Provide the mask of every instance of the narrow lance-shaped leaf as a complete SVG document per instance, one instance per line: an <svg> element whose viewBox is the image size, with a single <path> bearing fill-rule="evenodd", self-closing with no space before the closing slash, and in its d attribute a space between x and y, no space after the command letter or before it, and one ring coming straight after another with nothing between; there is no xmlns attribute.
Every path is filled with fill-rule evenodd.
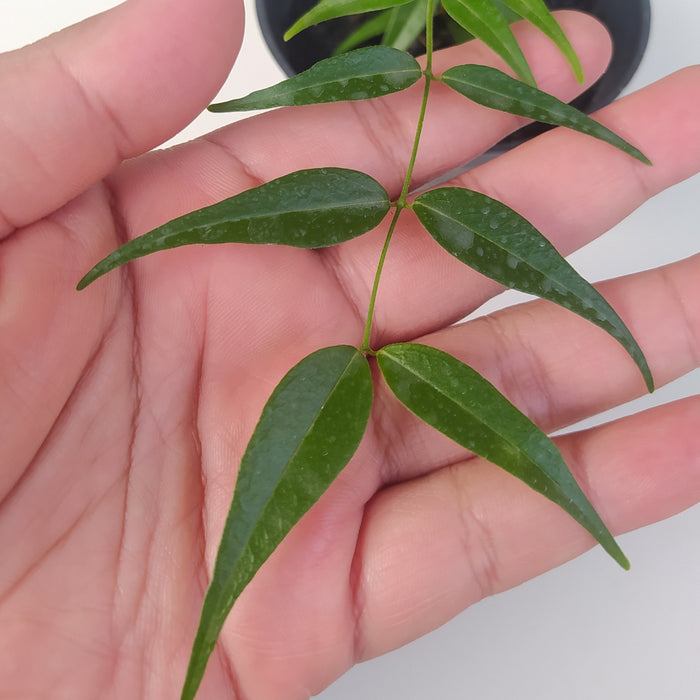
<svg viewBox="0 0 700 700"><path fill-rule="evenodd" d="M373 11L386 9L404 4L413 0L321 0L317 4L296 21L284 35L285 42L305 29L325 21L353 14L360 14Z"/></svg>
<svg viewBox="0 0 700 700"><path fill-rule="evenodd" d="M445 29L455 45L465 43L475 38L463 27L448 16L445 22Z"/></svg>
<svg viewBox="0 0 700 700"><path fill-rule="evenodd" d="M465 448L506 470L561 507L590 532L611 556L624 568L629 568L629 563L605 525L576 482L554 443L492 385L474 370L445 352L423 345L405 343L384 347L378 354L378 363L385 380L398 399L417 416Z"/></svg>
<svg viewBox="0 0 700 700"><path fill-rule="evenodd" d="M82 289L99 277L120 265L154 252L190 244L240 243L259 244L279 244L302 248L314 248L328 246L359 236L375 227L390 209L388 192L375 180L362 172L336 168L321 168L294 172L208 207L186 214L128 242L97 264L78 284L78 289Z"/></svg>
<svg viewBox="0 0 700 700"><path fill-rule="evenodd" d="M391 20L382 38L382 44L407 51L425 29L426 25L427 0L414 0L413 3L395 8L391 12Z"/></svg>
<svg viewBox="0 0 700 700"><path fill-rule="evenodd" d="M232 503L225 525L211 582L204 601L181 700L193 699L229 611L250 580L291 529L318 500L354 454L366 429L372 402L372 381L368 361L357 349L347 346L336 346L320 350L306 357L285 376L268 401L241 462Z"/></svg>
<svg viewBox="0 0 700 700"><path fill-rule="evenodd" d="M509 287L550 300L576 313L606 331L622 345L638 366L649 390L653 391L653 378L642 351L623 321L597 290L578 274L547 239L523 217L502 203L483 194L460 188L439 188L419 195L414 202L413 208L420 221L433 238L448 252L477 271Z"/></svg>
<svg viewBox="0 0 700 700"><path fill-rule="evenodd" d="M554 42L569 63L575 76L579 83L583 83L584 79L583 70L577 55L565 34L543 0L501 0L506 6L538 28Z"/></svg>
<svg viewBox="0 0 700 700"><path fill-rule="evenodd" d="M501 13L508 24L511 24L521 19L521 16L515 12L502 1L504 0L493 0L494 3L498 8Z"/></svg>
<svg viewBox="0 0 700 700"><path fill-rule="evenodd" d="M222 112L264 109L284 106L317 104L349 100L364 100L400 91L415 83L422 75L422 71L415 58L403 51L385 46L374 46L359 49L320 61L310 68L271 87L256 91L244 97L211 105L208 109L213 112Z"/></svg>
<svg viewBox="0 0 700 700"><path fill-rule="evenodd" d="M440 79L451 88L475 102L484 106L556 126L563 126L591 136L612 145L647 165L651 165L650 161L643 153L613 132L577 109L538 89L525 84L492 67L477 65L464 65L450 68L441 75Z"/></svg>
<svg viewBox="0 0 700 700"><path fill-rule="evenodd" d="M523 81L534 86L535 80L527 62L506 20L492 0L443 0L442 4L447 13L459 24L476 38L482 41L497 53Z"/></svg>
<svg viewBox="0 0 700 700"><path fill-rule="evenodd" d="M384 34L390 22L392 9L374 14L364 21L358 28L353 31L334 48L332 56L338 55L357 48Z"/></svg>

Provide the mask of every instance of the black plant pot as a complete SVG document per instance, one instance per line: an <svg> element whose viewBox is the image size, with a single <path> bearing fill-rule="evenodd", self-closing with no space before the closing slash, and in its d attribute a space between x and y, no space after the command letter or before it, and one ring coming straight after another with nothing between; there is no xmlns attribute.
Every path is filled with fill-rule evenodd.
<svg viewBox="0 0 700 700"><path fill-rule="evenodd" d="M546 0L550 9L577 9L594 15L606 25L612 36L614 45L612 61L606 73L590 88L571 103L582 110L590 113L613 101L630 81L640 62L648 41L651 13L649 0ZM346 36L348 29L344 19L330 21L310 28L285 43L283 34L299 16L316 4L318 0L256 0L257 13L262 32L271 52L285 73L291 75L301 72L320 60L329 56L334 48ZM547 128L534 124L524 128L504 140L497 148L503 150L537 134Z"/></svg>

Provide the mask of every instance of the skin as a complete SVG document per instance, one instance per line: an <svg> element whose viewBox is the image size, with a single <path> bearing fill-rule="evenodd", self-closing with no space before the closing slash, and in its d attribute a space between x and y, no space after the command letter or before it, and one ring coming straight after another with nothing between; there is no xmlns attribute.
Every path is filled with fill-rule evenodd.
<svg viewBox="0 0 700 700"><path fill-rule="evenodd" d="M0 698L177 698L241 455L266 399L281 376L303 356L323 345L362 342L363 317L384 229L325 252L234 246L181 248L136 262L78 293L74 285L92 265L122 242L169 219L294 169L325 165L363 169L397 195L418 105L419 89L369 103L282 110L244 121L180 148L148 152L187 124L213 98L235 59L243 29L243 4L229 0L133 0L35 45L0 57L0 151L6 166L0 170L0 588ZM484 596L502 591L576 556L593 545L590 537L557 508L498 469L468 454L407 414L378 383L376 405L366 437L351 464L273 556L238 602L210 662L200 697L296 700L318 692L358 661L383 653L434 628ZM499 290L435 247L407 212L391 248L380 292L372 345L416 338L452 352L488 377L545 430L552 430L644 393L642 377L615 341L560 308L536 301L457 327L450 326ZM652 169L580 135L556 131L470 172L458 182L500 198L529 218L566 254L595 238L656 192L700 170L700 70L689 68L605 109L598 117L642 149L656 165ZM700 501L700 402L694 397L558 440L570 467L613 532L620 533L667 517ZM700 258L605 283L600 288L639 338L659 386L699 366ZM512 118L489 113L437 87L416 172L416 185L472 157L519 124ZM519 25L517 31L542 87L567 100L580 90L554 48L535 31ZM591 19L565 12L560 18L582 58L590 81L602 71L610 51L606 34ZM495 60L490 52L473 43L440 57L437 64Z"/></svg>

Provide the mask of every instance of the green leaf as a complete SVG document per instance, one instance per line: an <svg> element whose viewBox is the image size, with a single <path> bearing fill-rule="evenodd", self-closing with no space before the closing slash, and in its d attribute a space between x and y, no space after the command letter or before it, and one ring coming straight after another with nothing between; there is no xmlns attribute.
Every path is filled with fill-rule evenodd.
<svg viewBox="0 0 700 700"><path fill-rule="evenodd" d="M371 16L355 30L348 35L333 51L333 55L338 55L357 48L383 35L389 25L392 10L382 11Z"/></svg>
<svg viewBox="0 0 700 700"><path fill-rule="evenodd" d="M423 345L404 343L387 346L378 352L378 363L386 382L400 401L417 416L465 448L501 467L561 507L593 535L609 554L624 568L629 568L629 563L612 536L574 479L557 448L543 432L515 407L492 385L474 370L445 352Z"/></svg>
<svg viewBox="0 0 700 700"><path fill-rule="evenodd" d="M503 0L493 0L494 3L509 24L511 24L521 19L521 16L510 8L506 4Z"/></svg>
<svg viewBox="0 0 700 700"><path fill-rule="evenodd" d="M454 21L451 17L447 16L444 21L446 30L452 40L453 44L460 45L475 38L465 29L461 25Z"/></svg>
<svg viewBox="0 0 700 700"><path fill-rule="evenodd" d="M287 41L305 29L325 21L353 14L359 14L372 11L381 10L404 4L414 0L321 0L294 23L290 29L284 34L284 40Z"/></svg>
<svg viewBox="0 0 700 700"><path fill-rule="evenodd" d="M362 172L335 168L321 168L294 172L208 207L186 214L128 242L97 264L78 284L78 289L82 289L99 277L118 266L151 253L190 244L238 243L287 245L302 248L326 247L359 236L375 227L390 209L388 192L375 180Z"/></svg>
<svg viewBox="0 0 700 700"><path fill-rule="evenodd" d="M579 83L584 83L584 73L577 55L563 31L543 0L501 0L506 6L535 26L554 42L569 63L576 78Z"/></svg>
<svg viewBox="0 0 700 700"><path fill-rule="evenodd" d="M382 96L403 90L418 81L423 72L414 57L403 51L385 46L370 46L322 60L303 72L268 88L256 91L242 98L211 105L208 109L213 112L222 112L263 109L283 106L316 104L350 100L362 100Z"/></svg>
<svg viewBox="0 0 700 700"><path fill-rule="evenodd" d="M595 288L582 278L539 231L523 217L500 202L480 193L460 188L439 188L419 195L414 202L413 208L420 221L433 238L448 252L477 271L505 285L552 301L576 313L606 331L622 345L639 367L649 391L653 391L653 378L641 349L619 316Z"/></svg>
<svg viewBox="0 0 700 700"><path fill-rule="evenodd" d="M636 148L610 130L575 108L536 88L526 85L498 70L490 67L478 65L464 65L451 68L444 72L440 79L451 88L475 102L487 107L553 125L567 127L606 142L647 165L651 165L649 159Z"/></svg>
<svg viewBox="0 0 700 700"><path fill-rule="evenodd" d="M459 24L476 38L482 41L499 55L523 81L534 86L535 80L527 62L506 20L492 0L443 0L442 4L447 13Z"/></svg>
<svg viewBox="0 0 700 700"><path fill-rule="evenodd" d="M227 615L244 588L291 529L318 500L354 454L366 429L372 402L372 380L368 361L357 349L347 346L337 346L320 350L306 357L283 378L268 401L241 462L232 503L225 525L211 582L204 601L181 700L191 700L195 695Z"/></svg>
<svg viewBox="0 0 700 700"><path fill-rule="evenodd" d="M426 25L427 0L418 0L412 3L395 8L391 11L391 20L382 38L382 44L407 51L425 29Z"/></svg>

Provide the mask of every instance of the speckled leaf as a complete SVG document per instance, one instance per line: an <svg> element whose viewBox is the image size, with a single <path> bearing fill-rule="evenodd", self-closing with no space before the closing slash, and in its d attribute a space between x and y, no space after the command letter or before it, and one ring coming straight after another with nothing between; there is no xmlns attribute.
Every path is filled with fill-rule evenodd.
<svg viewBox="0 0 700 700"><path fill-rule="evenodd" d="M305 71L268 88L256 91L244 97L211 105L208 109L213 112L222 112L265 109L283 106L302 105L374 98L403 90L416 82L423 74L415 58L403 51L386 46L370 46L320 61Z"/></svg>
<svg viewBox="0 0 700 700"><path fill-rule="evenodd" d="M417 416L465 448L506 470L561 507L590 532L611 556L624 568L629 568L629 563L603 522L576 482L554 443L492 385L474 370L445 352L423 345L403 343L387 346L378 352L378 363L386 382L400 401Z"/></svg>
<svg viewBox="0 0 700 700"><path fill-rule="evenodd" d="M329 246L362 235L376 226L390 209L390 201L387 192L376 180L358 171L335 168L321 168L295 172L244 192L218 203L182 216L130 241L99 262L79 283L78 289L82 289L99 277L118 266L151 253L190 244L242 243L255 244L279 244L302 248L315 248Z"/></svg>
<svg viewBox="0 0 700 700"><path fill-rule="evenodd" d="M395 8L391 12L390 21L382 38L382 44L407 51L426 28L426 22L427 0L414 0L413 3Z"/></svg>
<svg viewBox="0 0 700 700"><path fill-rule="evenodd" d="M447 13L468 32L494 50L512 69L522 80L534 86L535 80L524 56L506 20L496 5L490 0L443 0L442 4Z"/></svg>
<svg viewBox="0 0 700 700"><path fill-rule="evenodd" d="M414 211L431 236L448 252L477 271L509 287L548 299L574 312L603 329L621 343L640 369L649 390L653 390L653 379L644 355L630 332L615 311L593 286L580 276L545 237L523 217L500 202L480 193L460 188L439 188L419 195L413 205Z"/></svg>
<svg viewBox="0 0 700 700"><path fill-rule="evenodd" d="M563 31L543 0L501 0L503 4L538 28L554 42L569 63L575 76L579 83L583 83L584 79L583 70L577 55Z"/></svg>
<svg viewBox="0 0 700 700"><path fill-rule="evenodd" d="M191 700L195 695L225 620L234 603L255 574L291 529L318 500L354 454L366 429L372 402L372 380L368 361L357 349L347 346L336 346L320 350L306 357L284 377L267 402L241 462L232 503L224 528L211 583L205 597L181 700Z"/></svg>
<svg viewBox="0 0 700 700"><path fill-rule="evenodd" d="M475 102L490 108L517 115L552 125L566 127L591 136L612 145L645 164L652 165L643 153L613 132L575 108L546 93L519 81L494 68L478 65L463 65L450 68L442 74L441 80L451 88Z"/></svg>
<svg viewBox="0 0 700 700"><path fill-rule="evenodd" d="M307 28L328 20L353 14L358 14L378 10L383 10L409 2L413 0L321 0L317 4L296 21L283 37L287 41L300 32Z"/></svg>

